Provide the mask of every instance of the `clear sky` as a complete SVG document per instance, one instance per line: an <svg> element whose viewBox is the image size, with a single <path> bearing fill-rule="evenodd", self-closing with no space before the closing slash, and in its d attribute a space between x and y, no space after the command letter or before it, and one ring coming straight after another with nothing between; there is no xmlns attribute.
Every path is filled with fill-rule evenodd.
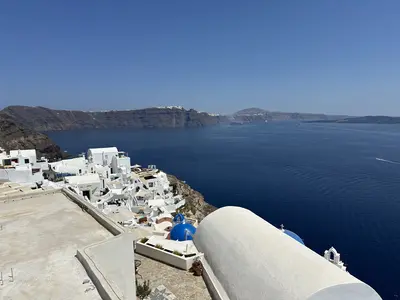
<svg viewBox="0 0 400 300"><path fill-rule="evenodd" d="M258 107L273 110L359 115L368 114L400 115L400 0L320 0L200 1L154 1L32 0L0 0L0 107L11 105L38 105L56 108L90 110L139 108L153 106L176 105L212 112L225 113L248 107Z"/></svg>

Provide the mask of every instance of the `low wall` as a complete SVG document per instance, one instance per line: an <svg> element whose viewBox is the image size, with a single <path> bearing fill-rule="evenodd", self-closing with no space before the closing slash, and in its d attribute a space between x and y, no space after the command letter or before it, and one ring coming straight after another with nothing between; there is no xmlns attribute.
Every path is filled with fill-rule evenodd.
<svg viewBox="0 0 400 300"><path fill-rule="evenodd" d="M40 196L55 194L60 192L60 190L58 189L53 189L51 190L41 190L43 191L37 190L32 190L32 192L22 193L23 192L18 192L7 195L3 195L0 197L0 201L4 202L5 203L12 201L18 201L32 198Z"/></svg>
<svg viewBox="0 0 400 300"><path fill-rule="evenodd" d="M95 286L99 294L103 300L120 300L120 298L114 294L114 293L104 277L96 267L89 257L85 254L83 250L78 250L76 256L79 261L82 265L87 273L89 277Z"/></svg>
<svg viewBox="0 0 400 300"><path fill-rule="evenodd" d="M213 300L228 300L230 299L226 293L224 289L217 278L216 277L208 263L204 257L203 257L202 261L203 269L203 273L202 277Z"/></svg>
<svg viewBox="0 0 400 300"><path fill-rule="evenodd" d="M2 169L1 167L0 172L0 179L4 179L9 181L11 182L22 183L31 182L32 171L29 169L24 169L20 170L12 168L6 169Z"/></svg>
<svg viewBox="0 0 400 300"><path fill-rule="evenodd" d="M136 252L140 254L153 259L164 263L184 270L188 270L191 268L194 261L199 258L201 259L203 256L202 252L195 256L189 257L179 256L154 247L149 245L144 244L139 241L136 244Z"/></svg>
<svg viewBox="0 0 400 300"><path fill-rule="evenodd" d="M86 247L85 249L78 249L76 256L82 265L98 291L100 295L103 300L120 300L122 299L113 289L110 284L102 273L101 273L92 260L85 252ZM117 236L124 233L126 231L121 226L115 223L91 204L83 199L83 197L71 191L66 188L62 188L62 192L65 196L87 212L90 215L101 225L105 228L112 234L115 236ZM135 281L135 276L136 275L132 274L132 280ZM94 247L92 245L87 248Z"/></svg>
<svg viewBox="0 0 400 300"><path fill-rule="evenodd" d="M62 191L68 198L82 208L96 220L100 224L115 236L125 232L124 228L111 220L104 214L96 208L91 204L83 199L83 197L71 191L66 188L63 188Z"/></svg>

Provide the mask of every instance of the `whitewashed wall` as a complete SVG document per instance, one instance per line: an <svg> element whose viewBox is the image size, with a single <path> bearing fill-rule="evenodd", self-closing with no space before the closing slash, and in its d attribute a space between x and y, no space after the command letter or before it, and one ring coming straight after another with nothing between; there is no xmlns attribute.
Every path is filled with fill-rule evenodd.
<svg viewBox="0 0 400 300"><path fill-rule="evenodd" d="M194 241L198 250L204 253L205 258L222 287L231 300L257 299L292 300L296 299L329 300L380 300L380 296L370 287L348 273L341 270L308 248L302 245L250 211L239 207L226 207L217 210L205 218L200 224L194 237Z"/></svg>

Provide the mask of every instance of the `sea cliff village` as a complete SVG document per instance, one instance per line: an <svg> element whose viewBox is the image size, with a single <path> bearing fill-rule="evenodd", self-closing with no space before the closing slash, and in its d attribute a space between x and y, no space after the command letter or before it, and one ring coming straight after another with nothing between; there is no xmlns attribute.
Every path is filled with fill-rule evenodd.
<svg viewBox="0 0 400 300"><path fill-rule="evenodd" d="M308 248L298 235L282 226L277 228L245 208L237 207L224 207L217 209L201 219L196 219L191 201L172 183L167 174L153 165L145 167L132 163L128 154L114 147L89 149L78 157L51 162L44 157L37 157L35 149L0 151L0 299L166 299L220 299L229 300L264 299L311 299L370 300L381 299L374 289L349 273L335 248L331 247L321 255Z"/></svg>

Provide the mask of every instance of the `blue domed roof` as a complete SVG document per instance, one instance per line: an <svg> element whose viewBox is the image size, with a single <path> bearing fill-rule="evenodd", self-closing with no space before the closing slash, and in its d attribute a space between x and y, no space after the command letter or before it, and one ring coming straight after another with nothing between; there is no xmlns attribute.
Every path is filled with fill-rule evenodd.
<svg viewBox="0 0 400 300"><path fill-rule="evenodd" d="M289 230L283 229L285 230L283 230L285 234L286 234L300 243L304 245L305 245L302 239L295 233Z"/></svg>
<svg viewBox="0 0 400 300"><path fill-rule="evenodd" d="M178 214L173 218L173 222L176 224L183 223L185 223L185 218L183 214L180 213Z"/></svg>
<svg viewBox="0 0 400 300"><path fill-rule="evenodd" d="M196 231L196 228L192 225L188 223L179 223L173 227L170 233L170 239L173 240L184 241L188 240L192 240L194 235Z"/></svg>

